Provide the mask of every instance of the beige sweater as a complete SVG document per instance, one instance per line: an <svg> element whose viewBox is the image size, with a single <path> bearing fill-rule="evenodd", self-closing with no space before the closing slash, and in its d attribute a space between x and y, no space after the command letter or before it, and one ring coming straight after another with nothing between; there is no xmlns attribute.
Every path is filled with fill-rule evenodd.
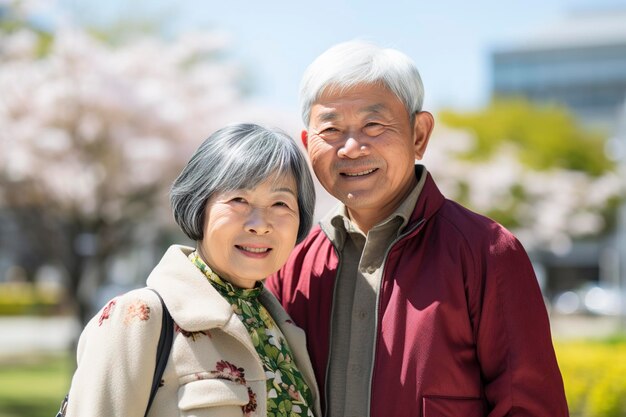
<svg viewBox="0 0 626 417"><path fill-rule="evenodd" d="M171 246L147 279L147 285L160 293L175 323L175 333L169 360L163 376L163 384L158 390L150 411L149 417L195 416L199 417L266 416L266 384L264 370L246 329L229 305L186 256L194 249L181 246ZM143 417L146 409L155 366L156 349L160 333L162 308L156 294L144 288L132 291L110 301L87 325L80 338L78 348L78 367L74 375L69 394L67 417ZM278 302L268 291L264 290L260 299L272 316L288 341L298 366L314 396L316 402L312 406L317 416L321 416L318 391L307 352L304 332L293 324Z"/></svg>

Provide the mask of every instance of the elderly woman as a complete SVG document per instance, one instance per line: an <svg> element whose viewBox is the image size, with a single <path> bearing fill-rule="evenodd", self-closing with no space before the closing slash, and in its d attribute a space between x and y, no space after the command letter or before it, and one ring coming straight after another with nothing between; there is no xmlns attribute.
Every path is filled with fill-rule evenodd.
<svg viewBox="0 0 626 417"><path fill-rule="evenodd" d="M211 135L198 149L173 185L170 196L175 219L186 235L196 242L196 247L171 246L147 279L147 288L135 290L111 300L88 324L81 335L78 347L78 366L72 381L66 416L109 416L138 417L146 413L155 366L154 360L161 329L162 304L152 288L160 294L175 323L171 352L148 416L320 416L318 392L307 352L304 333L294 325L275 298L264 288L262 280L282 266L296 243L305 237L311 226L315 200L313 183L306 161L294 141L283 133L250 124L240 124L224 128Z"/></svg>

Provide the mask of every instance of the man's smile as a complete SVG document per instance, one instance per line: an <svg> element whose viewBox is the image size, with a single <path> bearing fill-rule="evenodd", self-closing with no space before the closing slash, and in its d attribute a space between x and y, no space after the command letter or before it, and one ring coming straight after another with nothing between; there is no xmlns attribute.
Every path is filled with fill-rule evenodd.
<svg viewBox="0 0 626 417"><path fill-rule="evenodd" d="M368 170L351 173L345 172L341 172L340 175L348 177L358 177L367 175L372 173L378 170L378 168L374 168Z"/></svg>

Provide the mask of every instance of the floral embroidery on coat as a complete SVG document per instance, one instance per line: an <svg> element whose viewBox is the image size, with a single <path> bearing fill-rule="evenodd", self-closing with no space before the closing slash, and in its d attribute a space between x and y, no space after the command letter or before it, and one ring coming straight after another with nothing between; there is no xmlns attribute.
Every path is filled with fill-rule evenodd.
<svg viewBox="0 0 626 417"><path fill-rule="evenodd" d="M211 338L211 334L210 334L209 330L201 331L187 331L178 326L178 324L174 323L174 331L181 334L185 337L190 338L195 342L199 337L204 336Z"/></svg>
<svg viewBox="0 0 626 417"><path fill-rule="evenodd" d="M140 300L135 301L135 302L128 306L125 318L123 323L128 324L137 319L143 321L149 320L150 314L150 307L144 302Z"/></svg>
<svg viewBox="0 0 626 417"><path fill-rule="evenodd" d="M99 326L101 326L105 320L109 319L111 313L116 304L116 299L112 299L114 300L109 301L107 305L104 308L98 320Z"/></svg>
<svg viewBox="0 0 626 417"><path fill-rule="evenodd" d="M257 408L257 404L256 395L248 386L247 390L248 390L249 401L247 405L243 406L242 407L242 411L243 409L244 416L248 417L253 415Z"/></svg>
<svg viewBox="0 0 626 417"><path fill-rule="evenodd" d="M286 339L269 313L258 299L264 285L260 281L254 289L242 289L220 279L199 257L195 251L188 257L205 275L209 281L231 305L234 311L245 325L265 370L267 391L267 417L313 417L313 412L311 408L313 401L312 394L294 360ZM239 376L245 383L244 370L232 364L222 361L218 367L217 372L231 380ZM256 395L249 389L250 402L242 409L247 417L256 408Z"/></svg>
<svg viewBox="0 0 626 417"><path fill-rule="evenodd" d="M211 372L219 378L228 380L242 384L246 385L245 377L245 373L243 368L238 367L227 361L222 360L217 363L216 367L216 371Z"/></svg>
<svg viewBox="0 0 626 417"><path fill-rule="evenodd" d="M216 365L216 370L210 372L219 379L225 379L245 386L246 384L244 369L233 364L227 361L221 360ZM248 387L246 386L249 398L249 401L246 405L241 407L245 417L253 416L257 408L256 394ZM198 379L203 379L201 375L198 375Z"/></svg>

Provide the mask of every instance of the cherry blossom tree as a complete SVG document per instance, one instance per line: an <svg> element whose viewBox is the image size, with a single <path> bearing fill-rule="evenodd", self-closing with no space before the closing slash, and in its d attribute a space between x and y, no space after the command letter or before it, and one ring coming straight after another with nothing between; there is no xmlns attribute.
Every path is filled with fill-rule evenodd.
<svg viewBox="0 0 626 417"><path fill-rule="evenodd" d="M228 36L217 33L192 33L167 41L147 34L113 46L92 35L85 29L65 23L45 32L24 20L19 24L6 25L0 36L0 197L0 206L7 217L19 225L19 239L28 249L24 260L26 267L53 261L66 273L68 294L85 320L89 295L80 289L86 276L93 277L91 289L103 282L111 259L133 246L153 244L173 226L167 196L169 186L199 143L214 130L233 121L266 121L272 119L244 101L238 86L241 70L237 64L224 58L229 42ZM3 7L3 15L25 16L25 10L15 4Z"/></svg>

